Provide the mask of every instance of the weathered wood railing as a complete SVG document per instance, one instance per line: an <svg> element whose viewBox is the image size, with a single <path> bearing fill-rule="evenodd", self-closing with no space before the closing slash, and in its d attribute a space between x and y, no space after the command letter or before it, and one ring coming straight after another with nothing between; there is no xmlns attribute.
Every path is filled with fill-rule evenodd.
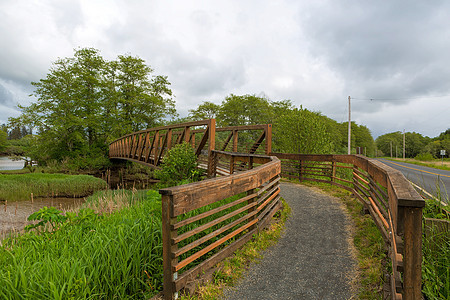
<svg viewBox="0 0 450 300"><path fill-rule="evenodd" d="M211 151L216 149L216 147L222 151L229 150L235 152L267 154L271 152L272 129L271 124L254 125L244 126L236 126L217 128L215 119L209 119L207 120L197 121L158 127L131 133L113 141L109 146L109 157L112 159L123 159L140 163L153 168L158 168L167 152L172 146L185 142L191 143L195 150L201 164L207 171L208 176L212 177L213 169L212 165L213 161Z"/></svg>
<svg viewBox="0 0 450 300"><path fill-rule="evenodd" d="M225 159L234 163L246 163L248 170L225 176L208 179L200 182L159 190L162 195L163 231L164 289L164 299L170 299L190 281L203 271L207 270L229 255L252 238L253 234L265 227L273 216L281 207L279 183L281 170L280 161L275 157L257 155L233 153L221 151L212 151L215 162ZM216 167L217 163L214 163L214 174L216 174Z"/></svg>
<svg viewBox="0 0 450 300"><path fill-rule="evenodd" d="M209 162L211 159L211 152L215 147L215 119L209 119L200 121L190 122L173 125L157 127L132 133L124 136L110 143L109 150L109 157L112 159L124 159L143 164L150 167L158 167L162 161L165 154L173 145L181 143L185 141L190 143L195 147L195 151L198 157L204 148L207 148L206 154ZM208 169L208 173L212 173L212 169Z"/></svg>
<svg viewBox="0 0 450 300"><path fill-rule="evenodd" d="M422 227L422 212L425 202L399 171L387 166L376 160L357 155L312 155L271 153L282 161L282 177L297 178L301 181L306 180L331 183L350 191L359 198L369 212L381 232L387 246L392 264L391 285L391 299L421 299Z"/></svg>

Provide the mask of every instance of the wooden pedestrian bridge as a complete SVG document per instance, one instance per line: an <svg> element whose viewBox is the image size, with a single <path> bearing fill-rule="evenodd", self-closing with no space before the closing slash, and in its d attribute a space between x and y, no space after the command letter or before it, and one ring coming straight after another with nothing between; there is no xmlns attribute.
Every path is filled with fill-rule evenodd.
<svg viewBox="0 0 450 300"><path fill-rule="evenodd" d="M422 227L422 212L425 202L400 172L377 161L360 155L323 155L276 153L272 152L272 128L270 124L216 128L216 120L210 119L143 130L123 136L110 144L109 155L111 159L122 159L137 162L153 168L159 168L168 150L175 145L185 142L190 143L199 159L199 166L205 169L208 179L202 181L160 190L162 197L164 292L165 299L171 299L190 282L228 256L251 239L253 235L268 226L272 218L282 207L280 196L280 181L282 177L304 181L325 182L350 191L362 202L381 232L391 261L390 287L391 299L421 299Z"/></svg>

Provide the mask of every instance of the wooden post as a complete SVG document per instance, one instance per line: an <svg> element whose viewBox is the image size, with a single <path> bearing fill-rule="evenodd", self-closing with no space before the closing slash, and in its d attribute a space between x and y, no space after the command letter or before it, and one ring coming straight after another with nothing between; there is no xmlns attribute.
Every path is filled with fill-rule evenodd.
<svg viewBox="0 0 450 300"><path fill-rule="evenodd" d="M265 154L268 155L270 155L272 152L272 124L267 124L267 126L265 129L266 149L264 150L266 150Z"/></svg>
<svg viewBox="0 0 450 300"><path fill-rule="evenodd" d="M168 150L171 149L172 145L172 129L168 129L166 138L167 140L167 148Z"/></svg>
<svg viewBox="0 0 450 300"><path fill-rule="evenodd" d="M190 127L185 127L184 137L184 141L187 143L189 143L190 139Z"/></svg>
<svg viewBox="0 0 450 300"><path fill-rule="evenodd" d="M231 176L234 172L234 156L231 156L230 159L230 167L229 165L230 169L230 174Z"/></svg>
<svg viewBox="0 0 450 300"><path fill-rule="evenodd" d="M215 119L211 119L209 120L208 129L208 171L207 173L208 177L213 177L215 173L215 158L213 152L214 149L215 151L215 137L216 125L216 121Z"/></svg>
<svg viewBox="0 0 450 300"><path fill-rule="evenodd" d="M333 182L335 182L336 172L336 163L333 159L332 164L331 180Z"/></svg>
<svg viewBox="0 0 450 300"><path fill-rule="evenodd" d="M421 275L422 253L422 207L404 207L404 246L403 251L404 255L403 262L404 267L403 278L403 299L422 299L421 287L422 279Z"/></svg>
<svg viewBox="0 0 450 300"><path fill-rule="evenodd" d="M178 258L173 258L172 254L177 250L177 245L172 245L172 239L177 236L177 230L171 230L171 225L176 224L176 218L170 217L173 213L172 209L173 195L162 195L162 229L163 251L163 291L165 300L172 300L175 292L174 277L176 274L173 270L173 266L178 262Z"/></svg>
<svg viewBox="0 0 450 300"><path fill-rule="evenodd" d="M232 150L233 152L237 152L238 146L238 130L233 130L233 146Z"/></svg>
<svg viewBox="0 0 450 300"><path fill-rule="evenodd" d="M303 178L303 162L300 158L299 163L299 181L302 182Z"/></svg>

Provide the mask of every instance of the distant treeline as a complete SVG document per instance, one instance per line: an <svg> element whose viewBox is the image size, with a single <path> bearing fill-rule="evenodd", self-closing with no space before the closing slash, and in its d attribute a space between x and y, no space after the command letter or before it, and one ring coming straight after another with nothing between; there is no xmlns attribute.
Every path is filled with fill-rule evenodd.
<svg viewBox="0 0 450 300"><path fill-rule="evenodd" d="M450 151L450 128L434 138L427 137L415 132L405 132L405 157L409 158L413 158L417 157L423 160L441 157L441 150L445 150L446 155L443 157L449 157ZM389 133L379 136L376 140L377 147L382 154L386 156L399 157L403 157L403 133L401 131Z"/></svg>
<svg viewBox="0 0 450 300"><path fill-rule="evenodd" d="M110 163L107 156L109 142L125 134L144 129L171 123L212 118L216 118L218 126L247 125L273 123L273 151L297 153L347 153L347 133L348 123L339 123L321 114L302 107L295 107L290 100L272 101L264 97L249 94L245 95L229 95L219 104L205 101L196 108L191 109L188 117L178 118L169 82L166 76L154 75L151 67L147 65L143 59L129 55L120 55L114 60L108 61L102 57L97 49L87 48L74 50L74 57L59 59L53 64L45 78L33 83L35 89L33 94L37 100L29 106L19 106L22 112L19 117L10 119L8 124L3 126L0 131L0 153L12 155L25 155L42 165L63 163L73 169L98 169L106 166ZM368 157L376 155L375 143L369 129L365 126L352 123L352 153L359 146Z"/></svg>
<svg viewBox="0 0 450 300"><path fill-rule="evenodd" d="M347 153L348 133L348 122L340 123L323 115L319 112L312 111L302 107L295 107L291 100L272 101L264 97L259 97L255 95L232 95L226 97L220 105L205 101L195 109L190 110L189 116L178 121L198 120L208 118L216 118L218 126L227 126L261 124L269 123L273 125L273 152L326 154L324 153ZM369 156L375 155L375 144L369 129L365 126L352 123L352 150L354 154L356 147L360 147Z"/></svg>

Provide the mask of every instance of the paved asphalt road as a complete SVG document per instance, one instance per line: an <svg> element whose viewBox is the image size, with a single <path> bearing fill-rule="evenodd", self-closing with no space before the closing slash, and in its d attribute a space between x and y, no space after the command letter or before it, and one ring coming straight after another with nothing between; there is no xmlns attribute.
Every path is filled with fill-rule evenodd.
<svg viewBox="0 0 450 300"><path fill-rule="evenodd" d="M423 188L427 191L433 195L437 195L437 186L439 185L440 192L443 195L442 200L448 202L448 196L450 193L450 171L441 170L433 168L421 166L416 165L402 162L395 161L395 162L384 159L379 159L379 161L402 172L407 179L413 182Z"/></svg>

